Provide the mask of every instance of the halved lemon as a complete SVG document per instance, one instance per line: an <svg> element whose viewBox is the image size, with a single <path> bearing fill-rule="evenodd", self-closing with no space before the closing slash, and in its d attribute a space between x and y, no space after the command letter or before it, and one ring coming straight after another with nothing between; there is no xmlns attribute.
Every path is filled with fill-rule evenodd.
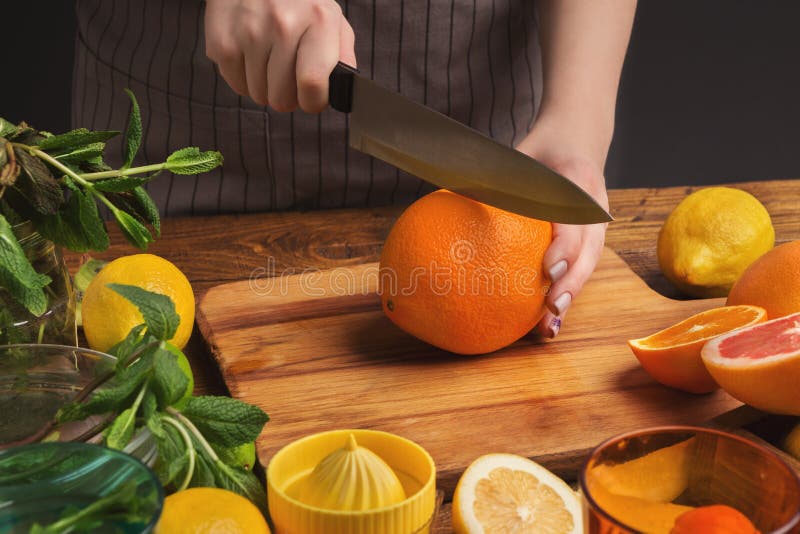
<svg viewBox="0 0 800 534"><path fill-rule="evenodd" d="M454 530L459 534L500 534L518 532L537 534L575 534L583 532L582 511L579 496L562 480L540 465L526 458L511 454L490 454L479 457L467 468L459 481L454 494L452 510Z"/></svg>

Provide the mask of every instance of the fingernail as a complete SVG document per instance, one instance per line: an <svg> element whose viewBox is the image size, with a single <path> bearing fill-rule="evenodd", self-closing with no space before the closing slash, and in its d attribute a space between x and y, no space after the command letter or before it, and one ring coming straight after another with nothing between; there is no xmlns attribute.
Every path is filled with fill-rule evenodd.
<svg viewBox="0 0 800 534"><path fill-rule="evenodd" d="M572 296L570 292L564 292L556 298L553 302L553 306L555 310L559 316L563 315L571 304Z"/></svg>
<svg viewBox="0 0 800 534"><path fill-rule="evenodd" d="M557 335L560 329L561 323L561 319L558 317L553 317L550 322L548 329L548 337L553 339Z"/></svg>
<svg viewBox="0 0 800 534"><path fill-rule="evenodd" d="M567 272L568 266L568 262L562 259L551 266L548 270L548 276L550 280L554 283L558 280Z"/></svg>

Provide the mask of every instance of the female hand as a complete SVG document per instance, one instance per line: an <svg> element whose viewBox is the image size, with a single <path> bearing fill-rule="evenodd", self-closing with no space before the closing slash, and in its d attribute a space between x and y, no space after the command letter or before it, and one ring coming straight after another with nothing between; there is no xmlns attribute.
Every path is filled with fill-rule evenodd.
<svg viewBox="0 0 800 534"><path fill-rule="evenodd" d="M208 0L205 15L206 55L217 64L222 77L238 93L251 98L260 105L268 105L280 112L294 111L298 106L306 112L314 113L322 111L328 103L328 77L339 60L355 67L354 33L335 0Z"/></svg>
<svg viewBox="0 0 800 534"><path fill-rule="evenodd" d="M551 338L557 335L568 309L596 267L603 249L607 223L588 225L553 224L553 241L544 256L543 267L552 284L546 299L547 312L536 327L541 335ZM581 155L582 151L569 146L565 140L545 135L538 135L535 126L533 131L517 148L568 178L584 189L604 208L608 210L608 199L601 167L589 158Z"/></svg>

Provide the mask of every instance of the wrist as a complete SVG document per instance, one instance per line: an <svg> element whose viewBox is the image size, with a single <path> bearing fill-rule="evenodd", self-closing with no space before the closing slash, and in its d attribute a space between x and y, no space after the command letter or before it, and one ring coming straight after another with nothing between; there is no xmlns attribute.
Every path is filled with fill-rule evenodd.
<svg viewBox="0 0 800 534"><path fill-rule="evenodd" d="M607 146L601 150L594 145L595 141L587 136L586 140L575 134L575 130L564 128L562 122L557 125L537 121L529 133L516 148L565 176L583 188L607 209L608 207L604 173L605 157Z"/></svg>
<svg viewBox="0 0 800 534"><path fill-rule="evenodd" d="M614 130L614 110L606 110L601 106L585 106L571 105L566 102L543 102L532 129L523 143L530 143L534 146L551 145L548 149L566 155L579 156L594 163L602 174L604 168Z"/></svg>

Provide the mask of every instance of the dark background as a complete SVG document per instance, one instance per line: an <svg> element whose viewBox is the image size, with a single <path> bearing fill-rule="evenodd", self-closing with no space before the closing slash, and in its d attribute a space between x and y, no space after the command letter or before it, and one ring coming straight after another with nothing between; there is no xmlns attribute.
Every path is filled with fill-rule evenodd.
<svg viewBox="0 0 800 534"><path fill-rule="evenodd" d="M616 133L606 169L609 187L622 187L706 184L747 180L790 178L800 176L800 59L800 3L783 0L640 0L629 52L621 82ZM0 72L0 115L15 122L24 118L37 127L57 132L68 129L74 28L73 3L67 0L46 3L47 15L42 17L42 3L17 1L3 6L4 58Z"/></svg>

